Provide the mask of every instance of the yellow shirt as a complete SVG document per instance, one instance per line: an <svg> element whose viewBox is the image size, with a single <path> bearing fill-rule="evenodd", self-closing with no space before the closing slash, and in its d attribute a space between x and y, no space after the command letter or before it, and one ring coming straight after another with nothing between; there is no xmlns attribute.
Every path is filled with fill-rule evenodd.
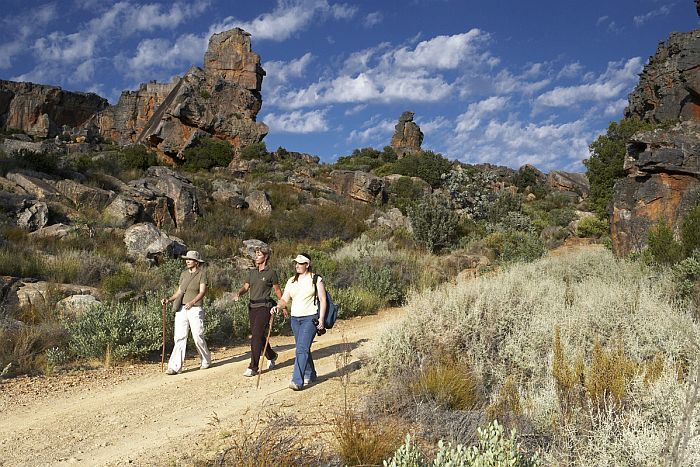
<svg viewBox="0 0 700 467"><path fill-rule="evenodd" d="M282 299L287 303L291 300L291 316L297 317L315 315L318 311L318 305L314 304L315 292L311 274L300 275L296 282L293 282L293 275L286 283ZM319 275L317 280L317 284L323 280Z"/></svg>

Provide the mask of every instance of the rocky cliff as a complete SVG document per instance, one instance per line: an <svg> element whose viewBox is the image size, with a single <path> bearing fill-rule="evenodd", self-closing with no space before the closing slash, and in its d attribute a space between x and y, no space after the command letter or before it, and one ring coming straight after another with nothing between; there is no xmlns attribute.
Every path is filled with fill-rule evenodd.
<svg viewBox="0 0 700 467"><path fill-rule="evenodd" d="M64 91L59 87L22 82L0 81L0 127L20 129L32 136L41 137L52 137L61 133L64 125L72 128L81 125L95 113L104 109L108 106L107 100L93 93L85 93Z"/></svg>
<svg viewBox="0 0 700 467"><path fill-rule="evenodd" d="M409 154L413 154L420 151L422 142L424 136L419 127L413 120L414 112L403 112L395 128L395 132L392 138L390 144L395 151L399 158Z"/></svg>
<svg viewBox="0 0 700 467"><path fill-rule="evenodd" d="M228 141L235 149L261 141L268 131L267 125L255 120L262 104L260 88L264 74L258 55L251 51L249 34L238 28L211 36L205 58L204 69L193 67L178 81L165 99L153 114L135 141L154 148L161 156L182 159L184 150L192 144L198 137L207 135Z"/></svg>
<svg viewBox="0 0 700 467"><path fill-rule="evenodd" d="M629 97L629 106L624 113L628 117L639 118L650 123L681 122L668 129L659 129L634 135L628 145L624 167L629 175L615 184L611 213L611 233L614 252L619 255L625 255L642 249L646 244L649 229L664 218L677 232L685 214L697 203L700 190L700 29L685 33L672 33L668 41L659 45L656 52L642 72L639 84Z"/></svg>

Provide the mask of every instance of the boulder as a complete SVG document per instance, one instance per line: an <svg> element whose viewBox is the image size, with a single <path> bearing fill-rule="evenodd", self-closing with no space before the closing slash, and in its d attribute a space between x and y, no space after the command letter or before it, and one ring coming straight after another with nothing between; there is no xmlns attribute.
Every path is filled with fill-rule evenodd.
<svg viewBox="0 0 700 467"><path fill-rule="evenodd" d="M197 194L197 190L190 180L166 167L160 166L149 167L146 173L150 177L146 179L145 186L155 192L164 196L170 200L173 206L174 220L177 227L187 223L192 223L196 221L199 215L199 204Z"/></svg>
<svg viewBox="0 0 700 467"><path fill-rule="evenodd" d="M58 223L45 227L36 230L30 233L30 237L45 237L61 239L75 232L81 231L79 227L67 225L62 223Z"/></svg>
<svg viewBox="0 0 700 467"><path fill-rule="evenodd" d="M144 208L142 204L131 198L121 195L117 195L111 203L107 206L103 212L104 219L112 225L124 228L134 224L140 221Z"/></svg>
<svg viewBox="0 0 700 467"><path fill-rule="evenodd" d="M168 235L151 223L140 223L127 228L124 235L124 241L126 245L127 255L133 259L139 259L152 260L162 256L176 258L186 253L187 248L182 240L176 237Z"/></svg>
<svg viewBox="0 0 700 467"><path fill-rule="evenodd" d="M239 251L245 259L250 261L249 266L253 268L254 264L255 252L257 248L266 247L270 248L265 242L255 239L249 239L243 241L243 246L239 248Z"/></svg>
<svg viewBox="0 0 700 467"><path fill-rule="evenodd" d="M246 196L245 201L247 204L249 209L259 215L266 217L270 216L272 213L272 207L267 194L263 191L255 190L251 192Z"/></svg>
<svg viewBox="0 0 700 467"><path fill-rule="evenodd" d="M395 127L395 132L391 139L390 145L395 151L399 158L409 154L414 154L420 151L423 138L423 134L417 124L413 122L414 112L403 112L400 117L398 122Z"/></svg>
<svg viewBox="0 0 700 467"><path fill-rule="evenodd" d="M60 193L49 183L45 180L50 178L48 175L26 171L11 171L6 176L6 178L21 187L24 191L40 200L56 200L60 198Z"/></svg>
<svg viewBox="0 0 700 467"><path fill-rule="evenodd" d="M385 184L383 179L368 173L359 171L335 170L330 173L331 178L330 183L332 189L337 193L350 198L368 203L374 203L379 204L384 202L386 198Z"/></svg>
<svg viewBox="0 0 700 467"><path fill-rule="evenodd" d="M223 179L217 179L212 182L213 191L211 195L213 199L219 202L227 204L237 209L242 209L248 206L240 189L236 183Z"/></svg>
<svg viewBox="0 0 700 467"><path fill-rule="evenodd" d="M391 208L385 212L377 211L366 220L366 224L371 227L379 226L388 228L394 230L401 228L407 229L410 232L412 232L412 228L409 217L403 215L399 208Z"/></svg>
<svg viewBox="0 0 700 467"><path fill-rule="evenodd" d="M32 232L41 229L47 225L49 217L49 210L47 204L41 201L33 200L28 200L24 202L25 208L18 211L16 219L17 226L25 230Z"/></svg>
<svg viewBox="0 0 700 467"><path fill-rule="evenodd" d="M576 193L583 198L587 198L590 191L590 185L586 174L582 173L574 173L554 170L547 175L547 184L553 191L564 192L571 192Z"/></svg>
<svg viewBox="0 0 700 467"><path fill-rule="evenodd" d="M65 179L52 183L58 192L66 198L72 201L77 208L88 206L98 209L103 208L110 200L114 196L114 192L88 186L81 184L69 179Z"/></svg>
<svg viewBox="0 0 700 467"><path fill-rule="evenodd" d="M67 297L61 300L56 303L56 309L62 316L77 317L83 314L92 307L102 304L93 295L85 294L76 294Z"/></svg>
<svg viewBox="0 0 700 467"><path fill-rule="evenodd" d="M23 280L18 282L19 286L16 291L19 307L38 307L48 305L53 295L57 294L65 297L73 295L90 295L98 297L100 296L99 290L93 287L71 284L59 284L42 281L33 281Z"/></svg>

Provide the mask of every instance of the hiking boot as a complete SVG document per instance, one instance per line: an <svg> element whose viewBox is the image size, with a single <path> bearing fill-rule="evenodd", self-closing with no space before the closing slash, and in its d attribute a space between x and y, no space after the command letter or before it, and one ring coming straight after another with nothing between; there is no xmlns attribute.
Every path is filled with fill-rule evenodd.
<svg viewBox="0 0 700 467"><path fill-rule="evenodd" d="M254 370L250 368L247 368L243 374L243 376L248 377L252 377L257 375L257 371Z"/></svg>
<svg viewBox="0 0 700 467"><path fill-rule="evenodd" d="M267 370L271 370L275 367L276 363L276 359L271 359L273 360L268 360L267 365Z"/></svg>
<svg viewBox="0 0 700 467"><path fill-rule="evenodd" d="M178 374L178 372L170 368L168 368L165 374L168 375L174 375Z"/></svg>
<svg viewBox="0 0 700 467"><path fill-rule="evenodd" d="M203 364L200 366L200 370L205 370L211 367L210 366L209 364Z"/></svg>
<svg viewBox="0 0 700 467"><path fill-rule="evenodd" d="M301 387L293 382L290 382L289 387L291 389L295 391L298 391L302 389Z"/></svg>
<svg viewBox="0 0 700 467"><path fill-rule="evenodd" d="M304 381L304 385L307 386L312 384L317 380L314 378L305 378Z"/></svg>

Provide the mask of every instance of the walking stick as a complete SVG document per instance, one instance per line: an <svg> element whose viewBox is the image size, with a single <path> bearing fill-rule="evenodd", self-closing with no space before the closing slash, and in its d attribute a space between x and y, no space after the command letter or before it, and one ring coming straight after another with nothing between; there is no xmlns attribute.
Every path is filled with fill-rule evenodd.
<svg viewBox="0 0 700 467"><path fill-rule="evenodd" d="M257 376L256 389L259 388L260 377L262 370L262 364L261 366L260 361L264 362L264 358L265 352L268 346L272 327L275 314L272 314L270 318L268 330L266 340L263 349L261 357L259 361L258 372Z"/></svg>
<svg viewBox="0 0 700 467"><path fill-rule="evenodd" d="M164 368L165 343L165 322L166 308L166 304L162 304L162 344L161 365L161 372L163 372Z"/></svg>

